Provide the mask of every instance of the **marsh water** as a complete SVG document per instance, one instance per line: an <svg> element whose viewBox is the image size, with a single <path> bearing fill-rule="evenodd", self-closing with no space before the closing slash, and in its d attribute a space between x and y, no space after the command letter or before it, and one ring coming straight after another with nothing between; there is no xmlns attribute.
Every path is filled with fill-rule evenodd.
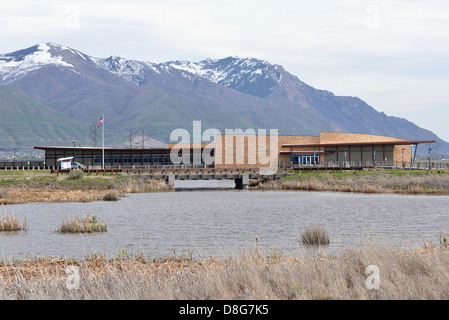
<svg viewBox="0 0 449 320"><path fill-rule="evenodd" d="M225 182L214 185L176 182L175 192L129 194L116 202L99 201L86 203L32 203L0 207L2 214L12 213L20 219L27 218L28 231L0 232L0 257L57 256L84 258L87 254L100 253L115 257L119 251L134 254L140 253L152 257L177 256L191 253L195 256L227 256L251 250L257 236L259 250L295 255L308 250L301 242L300 236L305 227L318 224L328 231L331 243L322 249L330 252L357 247L371 240L390 246L404 248L422 247L423 243L431 240L438 245L440 228L445 225L449 227L449 196L422 196L383 194L362 194L323 192L234 190L230 184ZM56 231L65 217L95 215L99 221L107 224L108 232L88 234L63 234ZM178 191L187 188L196 188L213 187L221 189L203 189L195 191Z"/></svg>

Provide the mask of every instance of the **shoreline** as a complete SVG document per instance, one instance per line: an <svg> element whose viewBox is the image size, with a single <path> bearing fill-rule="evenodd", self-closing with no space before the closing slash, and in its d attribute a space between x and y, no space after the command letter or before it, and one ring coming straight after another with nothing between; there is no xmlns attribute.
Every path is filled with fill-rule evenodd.
<svg viewBox="0 0 449 320"><path fill-rule="evenodd" d="M13 172L9 173L1 172L0 177L0 205L20 204L34 202L88 202L105 200L105 196L113 194L112 200L117 199L131 193L198 191L234 190L226 188L184 188L176 189L172 186L166 185L165 181L131 177L119 174L109 174L98 176L86 176L76 179L71 179L67 176L57 176L44 172ZM271 190L360 193L369 194L439 195L449 195L449 171L429 171L421 172L394 170L330 172L305 171L274 181L253 181L246 190L255 191L267 191Z"/></svg>
<svg viewBox="0 0 449 320"><path fill-rule="evenodd" d="M383 194L430 195L449 195L449 171L439 170L421 172L394 170L377 170L375 171L359 171L337 172L320 172L306 171L274 181L258 182L251 190L287 190L310 191L341 192L373 194Z"/></svg>
<svg viewBox="0 0 449 320"><path fill-rule="evenodd" d="M32 174L28 172L20 175L15 174L7 175L3 173L0 177L0 205L21 204L33 202L76 202L107 201L106 197L111 195L113 196L108 198L112 201L131 193L160 192L173 191L173 187L166 185L164 181L130 177L118 174L109 174L98 176L90 175L92 176L84 175L81 178L71 179L67 176L56 176L50 173L45 174L39 173Z"/></svg>

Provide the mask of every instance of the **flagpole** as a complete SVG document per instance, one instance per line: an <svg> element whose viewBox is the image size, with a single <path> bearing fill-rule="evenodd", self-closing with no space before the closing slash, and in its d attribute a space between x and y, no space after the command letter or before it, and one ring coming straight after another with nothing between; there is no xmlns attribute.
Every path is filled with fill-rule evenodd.
<svg viewBox="0 0 449 320"><path fill-rule="evenodd" d="M102 167L103 171L105 169L104 162L104 125L105 127L104 112L102 115L103 124L102 129L103 127L102 142Z"/></svg>

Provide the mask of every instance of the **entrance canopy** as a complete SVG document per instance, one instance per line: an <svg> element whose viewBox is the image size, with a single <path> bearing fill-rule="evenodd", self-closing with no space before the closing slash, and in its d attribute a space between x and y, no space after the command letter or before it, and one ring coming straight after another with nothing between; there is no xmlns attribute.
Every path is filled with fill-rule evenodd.
<svg viewBox="0 0 449 320"><path fill-rule="evenodd" d="M60 161L71 161L71 159L75 158L72 156L73 157L69 157L61 158L57 159L58 163Z"/></svg>

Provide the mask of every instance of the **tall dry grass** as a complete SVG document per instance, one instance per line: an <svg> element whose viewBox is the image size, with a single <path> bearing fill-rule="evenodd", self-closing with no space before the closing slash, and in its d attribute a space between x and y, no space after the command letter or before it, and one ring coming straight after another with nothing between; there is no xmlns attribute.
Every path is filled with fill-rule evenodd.
<svg viewBox="0 0 449 320"><path fill-rule="evenodd" d="M135 178L133 179L128 179L121 181L117 188L123 192L128 193L138 193L155 192L159 192L172 191L174 187L167 184L162 180L151 179L141 178Z"/></svg>
<svg viewBox="0 0 449 320"><path fill-rule="evenodd" d="M301 236L301 240L304 245L326 245L330 243L330 241L328 233L325 229L320 226L316 225L312 225L314 226L306 227L305 229Z"/></svg>
<svg viewBox="0 0 449 320"><path fill-rule="evenodd" d="M304 175L299 174L295 179L283 179L259 183L257 188L263 190L295 190L318 191L334 191L349 192L372 193L397 193L420 194L449 194L449 175L445 174L441 175L436 174L422 175L413 175L375 174L357 174L340 177L329 172L328 174Z"/></svg>
<svg viewBox="0 0 449 320"><path fill-rule="evenodd" d="M107 184L89 185L82 185L77 179L78 184L72 185L59 184L51 185L37 183L29 185L23 184L6 186L2 189L5 196L0 196L0 204L19 204L33 202L84 202L99 201L109 197L109 194L113 193L118 197L124 196L128 193L157 192L172 191L173 187L165 184L163 180L139 179L112 179L106 180ZM85 179L89 179L87 176Z"/></svg>
<svg viewBox="0 0 449 320"><path fill-rule="evenodd" d="M362 248L343 251L335 255L304 255L300 257L293 257L278 255L265 255L258 252L250 252L224 259L215 258L195 260L176 259L165 261L137 258L81 261L61 260L47 260L0 265L0 299L186 299L190 300L235 299L350 299L447 299L449 284L449 251L433 248L411 251L386 250L375 243ZM79 268L79 289L68 289L66 285L67 278L66 267L74 265ZM379 289L368 289L367 280L370 275L366 268L371 265L379 267L380 285Z"/></svg>
<svg viewBox="0 0 449 320"><path fill-rule="evenodd" d="M58 231L64 233L82 233L103 232L107 232L107 225L99 221L96 216L91 216L87 214L86 216L82 217L76 217L68 218L64 219L60 226L59 225Z"/></svg>
<svg viewBox="0 0 449 320"><path fill-rule="evenodd" d="M26 218L25 218L21 221L11 213L6 213L8 214L2 214L2 217L0 221L0 231L14 231L27 230L28 226Z"/></svg>

